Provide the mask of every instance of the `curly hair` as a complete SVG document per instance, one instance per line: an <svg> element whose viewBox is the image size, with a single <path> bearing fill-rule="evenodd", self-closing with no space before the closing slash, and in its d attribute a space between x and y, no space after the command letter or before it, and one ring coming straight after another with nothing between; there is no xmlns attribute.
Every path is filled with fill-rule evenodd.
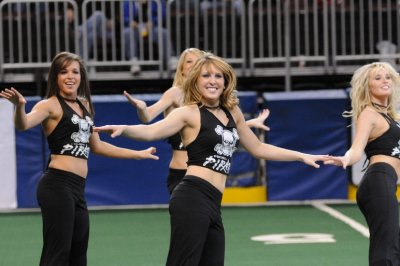
<svg viewBox="0 0 400 266"><path fill-rule="evenodd" d="M184 98L184 104L201 104L202 96L201 92L197 85L197 81L201 73L202 67L204 66L207 68L213 66L220 70L224 76L225 86L224 90L220 97L220 105L228 109L232 109L234 107L239 104L239 100L237 96L236 86L237 82L237 78L235 72L231 66L224 60L222 58L215 55L207 52L203 56L199 58L193 66L191 71L187 78L183 84Z"/></svg>
<svg viewBox="0 0 400 266"><path fill-rule="evenodd" d="M389 97L387 111L389 116L396 120L400 118L397 112L400 96L400 80L399 75L395 69L388 63L384 62L372 62L374 63L367 64L357 69L354 73L351 80L351 89L350 93L351 103L351 110L343 112L343 117L351 117L356 120L357 120L362 111L368 106L377 110L377 111L381 111L372 103L370 92L369 83L371 77L377 70L381 69L385 69L389 74L392 81L392 93Z"/></svg>

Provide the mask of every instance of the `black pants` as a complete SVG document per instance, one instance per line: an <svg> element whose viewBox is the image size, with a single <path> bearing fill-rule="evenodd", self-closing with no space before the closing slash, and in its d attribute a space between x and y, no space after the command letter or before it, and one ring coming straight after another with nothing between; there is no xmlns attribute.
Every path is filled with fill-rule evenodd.
<svg viewBox="0 0 400 266"><path fill-rule="evenodd" d="M172 192L177 185L178 185L180 181L182 181L186 173L186 169L177 169L169 168L169 173L167 179L167 185L169 193L172 194Z"/></svg>
<svg viewBox="0 0 400 266"><path fill-rule="evenodd" d="M184 178L174 190L171 196L169 207L171 227L171 236L169 252L167 262L167 266L195 266L199 265L210 266L220 266L224 265L225 240L224 231L221 214L221 207L222 193L209 183L201 178L194 176L185 176Z"/></svg>
<svg viewBox="0 0 400 266"><path fill-rule="evenodd" d="M89 233L89 217L86 202L84 197L85 179L72 173L56 169L48 169L42 177L38 185L37 192L37 197L41 210L43 225L43 246L40 264L42 266L80 266L87 265L87 253Z"/></svg>
<svg viewBox="0 0 400 266"><path fill-rule="evenodd" d="M370 233L369 260L369 265L378 266L398 266L400 262L399 237L399 222L398 201L396 196L397 182L397 176L393 167L385 163L375 163L370 166L366 172L361 182L357 192L357 203L367 222Z"/></svg>

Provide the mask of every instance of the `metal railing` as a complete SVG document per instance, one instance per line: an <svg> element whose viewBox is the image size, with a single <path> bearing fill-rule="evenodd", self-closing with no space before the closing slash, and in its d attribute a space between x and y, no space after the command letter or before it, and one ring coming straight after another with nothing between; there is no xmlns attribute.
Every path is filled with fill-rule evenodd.
<svg viewBox="0 0 400 266"><path fill-rule="evenodd" d="M78 19L78 9L75 0L54 0L50 1L40 0L8 0L0 2L0 72L1 80L5 80L5 73L10 70L8 77L12 80L26 79L28 80L38 71L49 67L56 52L64 50L74 50L77 45L77 36L71 31L71 27L77 27ZM69 24L66 17L67 7L77 11L73 13L74 24ZM68 35L72 32L73 36Z"/></svg>
<svg viewBox="0 0 400 266"><path fill-rule="evenodd" d="M167 26L171 41L176 46L176 50L181 51L189 47L196 47L206 51L210 51L222 57L229 63L235 66L242 72L238 75L243 75L247 66L247 57L246 52L247 48L246 37L246 17L244 11L245 5L243 0L226 0L222 1L218 0L199 1L177 0L168 0L167 5Z"/></svg>
<svg viewBox="0 0 400 266"><path fill-rule="evenodd" d="M130 10L137 4L155 5L155 11L129 11L129 20L137 15L140 25L156 17L159 22L150 33L137 35L133 30L127 33L129 26L124 19L124 0L85 0L80 8L73 0L3 0L0 4L0 80L30 79L37 72L44 73L57 52L68 50L81 54L87 65L91 79L123 79L172 77L173 70L168 61L188 47L196 47L223 57L234 66L239 77L282 76L286 81L286 91L291 89L290 80L292 76L349 74L358 66L371 61L386 60L399 67L400 21L400 10L399 1L389 0L202 0L129 0ZM135 62L142 67L141 75L131 76L130 69L133 63L128 45L137 49ZM94 28L89 28L94 19Z"/></svg>

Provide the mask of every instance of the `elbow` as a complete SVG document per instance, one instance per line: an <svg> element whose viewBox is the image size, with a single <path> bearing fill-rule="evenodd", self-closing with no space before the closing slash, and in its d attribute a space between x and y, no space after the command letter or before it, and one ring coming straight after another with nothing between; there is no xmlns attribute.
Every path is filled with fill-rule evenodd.
<svg viewBox="0 0 400 266"><path fill-rule="evenodd" d="M28 127L24 125L20 125L16 124L15 125L16 130L21 131L25 131L29 128Z"/></svg>

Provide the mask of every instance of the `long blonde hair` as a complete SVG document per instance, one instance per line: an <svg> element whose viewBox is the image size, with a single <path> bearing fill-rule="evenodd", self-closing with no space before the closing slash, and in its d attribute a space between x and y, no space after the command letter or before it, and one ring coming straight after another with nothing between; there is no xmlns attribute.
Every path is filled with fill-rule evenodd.
<svg viewBox="0 0 400 266"><path fill-rule="evenodd" d="M236 86L237 80L235 72L231 66L221 58L211 53L204 53L204 55L198 59L191 69L190 73L183 84L184 98L184 104L201 104L202 96L200 90L197 85L197 81L200 75L203 66L208 67L212 65L222 72L225 82L225 87L223 92L220 97L220 105L228 109L231 109L235 106L239 104L239 100L237 96Z"/></svg>
<svg viewBox="0 0 400 266"><path fill-rule="evenodd" d="M196 48L186 48L181 54L177 65L177 69L174 77L173 86L176 87L180 87L182 86L185 79L186 78L183 73L183 66L186 59L186 55L191 54L195 55L198 59L199 58L205 53L201 50Z"/></svg>
<svg viewBox="0 0 400 266"><path fill-rule="evenodd" d="M351 92L350 90L351 105L352 109L343 113L343 117L351 117L355 120L357 120L362 111L368 106L372 107L378 111L382 111L373 105L370 95L370 90L369 86L370 74L376 71L380 68L385 69L389 74L392 80L392 93L389 97L387 111L388 115L394 119L398 120L400 117L397 111L398 106L400 97L400 80L399 75L395 69L388 63L384 62L372 62L374 63L367 64L359 68L355 71L351 80Z"/></svg>

